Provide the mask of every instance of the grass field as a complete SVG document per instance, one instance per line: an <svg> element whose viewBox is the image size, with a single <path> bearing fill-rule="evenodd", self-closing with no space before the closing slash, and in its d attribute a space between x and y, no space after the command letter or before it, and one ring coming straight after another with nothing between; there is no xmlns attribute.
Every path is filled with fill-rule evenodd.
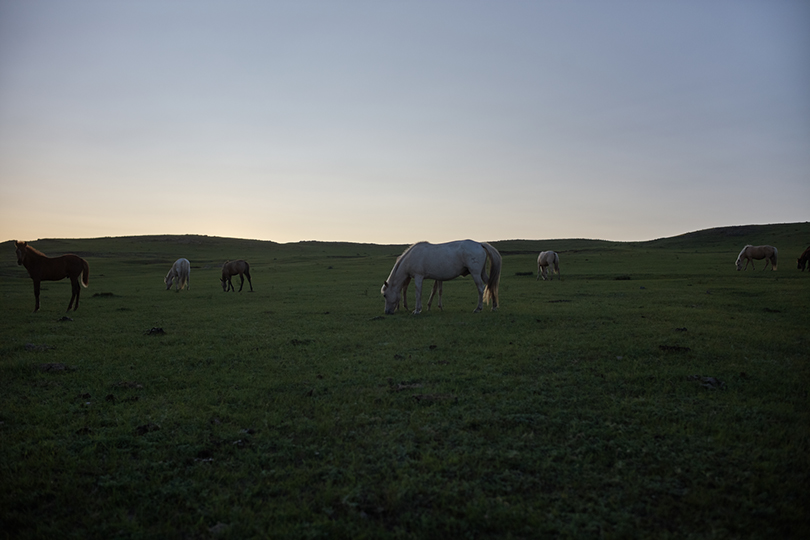
<svg viewBox="0 0 810 540"><path fill-rule="evenodd" d="M499 311L472 314L478 298L469 276L444 284L444 311L384 316L380 287L403 246L307 242L289 244L194 236L176 236L32 241L45 254L78 253L90 263L90 287L83 290L79 310L62 319L70 297L69 281L43 283L41 312L33 313L33 286L9 242L0 245L0 538L809 538L810 275L797 271L795 259L810 243L810 223L716 229L643 243L567 240L494 242L504 259ZM780 253L779 271L734 271L736 254L746 243L776 245ZM220 264L234 257L250 260L255 292L223 293L219 281ZM191 290L165 292L162 278L178 256L192 261ZM537 282L533 274L538 251L559 251L563 281Z"/></svg>

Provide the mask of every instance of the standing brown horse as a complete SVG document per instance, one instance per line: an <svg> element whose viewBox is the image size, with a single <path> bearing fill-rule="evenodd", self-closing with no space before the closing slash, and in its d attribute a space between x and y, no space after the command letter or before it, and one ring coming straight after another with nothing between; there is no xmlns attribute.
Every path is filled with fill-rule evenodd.
<svg viewBox="0 0 810 540"><path fill-rule="evenodd" d="M804 272L805 267L810 260L810 247L808 247L797 260L797 264L798 264L797 268Z"/></svg>
<svg viewBox="0 0 810 540"><path fill-rule="evenodd" d="M48 257L25 242L15 241L17 260L18 265L24 265L34 283L35 305L35 313L40 307L40 281L58 281L67 277L71 280L72 290L72 295L67 310L68 312L73 306L74 312L78 307L80 291L79 276L83 276L81 283L86 288L89 284L89 265L85 260L73 254L68 254L53 258Z"/></svg>
<svg viewBox="0 0 810 540"><path fill-rule="evenodd" d="M234 261L227 261L223 264L221 281L223 289L226 293L229 289L236 291L231 281L231 276L239 274L241 280L239 292L241 292L244 282L245 276L248 279L250 287L250 291L253 292L252 283L249 268L249 264L243 260L238 260Z"/></svg>

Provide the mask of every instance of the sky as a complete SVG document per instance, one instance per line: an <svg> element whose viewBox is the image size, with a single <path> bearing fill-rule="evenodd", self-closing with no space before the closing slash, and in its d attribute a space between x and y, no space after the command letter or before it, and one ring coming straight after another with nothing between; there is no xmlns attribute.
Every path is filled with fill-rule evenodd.
<svg viewBox="0 0 810 540"><path fill-rule="evenodd" d="M546 1L512 0L176 1L0 0L0 240L174 234L196 234L292 242L310 240L397 244L426 241L580 238L632 241L666 237L717 226L808 221L810 215L810 3L804 0Z"/></svg>

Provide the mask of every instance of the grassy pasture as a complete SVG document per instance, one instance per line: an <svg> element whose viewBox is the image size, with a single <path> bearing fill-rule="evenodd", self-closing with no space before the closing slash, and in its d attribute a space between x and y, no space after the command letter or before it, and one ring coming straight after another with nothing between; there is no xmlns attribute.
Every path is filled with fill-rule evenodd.
<svg viewBox="0 0 810 540"><path fill-rule="evenodd" d="M477 296L469 277L444 284L444 310L384 317L380 286L404 247L310 242L288 244L193 236L44 240L31 243L47 255L75 252L90 262L90 288L84 289L79 310L60 321L71 295L69 281L43 283L41 312L33 313L32 282L17 264L11 242L0 244L0 493L0 536L11 538L534 538L538 537L807 538L810 533L808 384L810 380L810 275L796 271L795 259L810 243L810 223L716 229L641 244L572 240L494 242L504 256L500 310L473 314ZM781 254L778 272L735 272L733 262L745 243L777 245ZM223 293L218 268L229 257L250 260L255 292ZM161 278L181 255L192 262L190 291L166 292ZM537 282L533 274L538 251L559 250L563 281Z"/></svg>

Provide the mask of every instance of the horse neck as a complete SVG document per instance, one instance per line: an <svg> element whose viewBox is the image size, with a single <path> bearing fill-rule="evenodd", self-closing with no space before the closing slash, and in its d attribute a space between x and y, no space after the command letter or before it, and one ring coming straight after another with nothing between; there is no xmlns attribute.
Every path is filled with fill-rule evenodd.
<svg viewBox="0 0 810 540"><path fill-rule="evenodd" d="M45 260L49 258L42 253L35 249L30 246L26 246L24 249L23 266L27 268L31 265L35 265L39 261Z"/></svg>
<svg viewBox="0 0 810 540"><path fill-rule="evenodd" d="M393 268L387 280L388 285L393 288L400 289L405 281L408 277L408 272L404 268L402 261L403 257L400 257Z"/></svg>

